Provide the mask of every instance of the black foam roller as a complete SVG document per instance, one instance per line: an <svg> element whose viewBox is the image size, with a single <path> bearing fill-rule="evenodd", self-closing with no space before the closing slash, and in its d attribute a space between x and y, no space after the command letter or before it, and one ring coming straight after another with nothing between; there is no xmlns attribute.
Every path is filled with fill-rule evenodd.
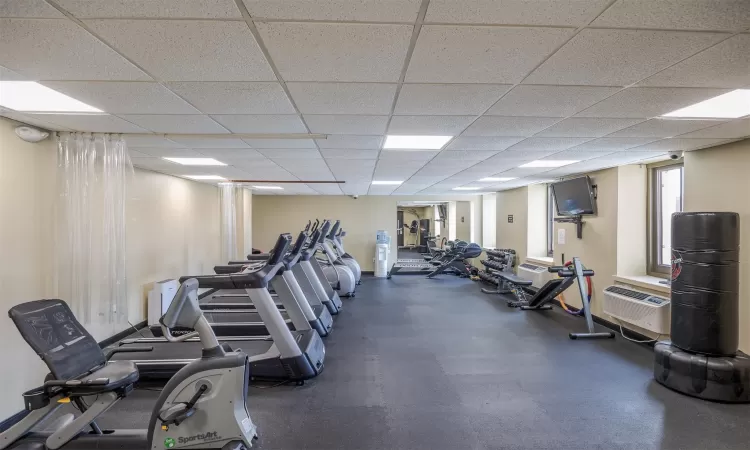
<svg viewBox="0 0 750 450"><path fill-rule="evenodd" d="M738 351L739 334L739 215L731 212L688 212L672 214L672 253L671 316L671 335L673 345L685 351L707 355L732 356Z"/></svg>

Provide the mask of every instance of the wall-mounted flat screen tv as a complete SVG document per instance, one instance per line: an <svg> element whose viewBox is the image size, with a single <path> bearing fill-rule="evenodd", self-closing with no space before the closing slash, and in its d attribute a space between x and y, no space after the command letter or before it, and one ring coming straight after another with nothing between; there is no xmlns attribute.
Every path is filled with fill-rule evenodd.
<svg viewBox="0 0 750 450"><path fill-rule="evenodd" d="M593 190L590 178L587 176L583 176L551 184L558 215L563 216L591 215L596 214L596 208Z"/></svg>

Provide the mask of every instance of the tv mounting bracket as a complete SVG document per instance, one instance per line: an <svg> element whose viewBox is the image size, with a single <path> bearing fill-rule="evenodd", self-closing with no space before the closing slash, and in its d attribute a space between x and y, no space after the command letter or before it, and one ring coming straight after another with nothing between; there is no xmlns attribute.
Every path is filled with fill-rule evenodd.
<svg viewBox="0 0 750 450"><path fill-rule="evenodd" d="M554 219L555 222L562 223L572 223L576 224L577 236L578 239L582 239L582 231L584 223L580 214L575 216L565 217L558 217Z"/></svg>

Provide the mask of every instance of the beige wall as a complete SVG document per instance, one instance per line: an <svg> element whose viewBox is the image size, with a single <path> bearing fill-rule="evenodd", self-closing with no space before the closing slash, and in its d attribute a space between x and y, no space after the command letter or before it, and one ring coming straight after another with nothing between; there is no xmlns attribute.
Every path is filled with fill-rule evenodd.
<svg viewBox="0 0 750 450"><path fill-rule="evenodd" d="M357 199L346 196L281 196L253 195L252 233L254 246L267 250L282 232L297 232L303 228L309 219L341 219L342 228L347 231L347 236L344 240L345 249L357 260L364 271L373 271L374 267L373 263L376 235L377 230L386 230L391 235L392 241L389 264L396 261L396 212L398 202L417 201L471 201L479 205L482 199L478 196L449 196L438 199L422 196L362 196Z"/></svg>
<svg viewBox="0 0 750 450"><path fill-rule="evenodd" d="M7 365L0 376L0 381L6 394L0 404L0 418L4 418L22 409L21 392L42 383L46 367L23 340L5 312L17 303L53 296L52 283L53 251L52 214L54 202L52 195L55 191L55 144L50 140L37 144L23 142L15 136L13 129L17 124L8 120L0 118L0 218L0 246L4 254L0 261L0 310L4 311L0 316L0 339L2 343L2 356Z"/></svg>
<svg viewBox="0 0 750 450"><path fill-rule="evenodd" d="M527 255L533 257L547 257L547 249L547 184L528 185L528 197L527 222L528 231L527 242Z"/></svg>
<svg viewBox="0 0 750 450"><path fill-rule="evenodd" d="M741 226L740 283L740 349L750 353L750 202L747 197L750 192L750 140L745 140L709 149L686 153L684 160L685 179L684 192L684 211L729 211L739 213Z"/></svg>
<svg viewBox="0 0 750 450"><path fill-rule="evenodd" d="M136 169L128 186L126 209L128 312L129 322L136 323L146 319L145 296L153 281L185 275L207 273L219 262L219 231L218 194L215 186ZM16 123L0 118L0 217L0 246L4 253L0 267L0 306L5 312L16 303L56 296L53 280L55 267L54 250L54 211L57 191L55 182L56 146L52 139L36 144L24 143L12 133ZM7 417L23 408L20 392L40 384L46 372L45 366L22 339L6 314L0 320L0 338L3 343L3 357L13 362L13 370L3 370L0 381L8 395L0 405L0 417ZM129 327L127 323L85 323L87 327L99 341Z"/></svg>
<svg viewBox="0 0 750 450"><path fill-rule="evenodd" d="M648 247L647 243L648 233L647 219L648 209L648 169L640 164L618 167L617 220L617 274L626 275L642 275L646 274L648 259Z"/></svg>
<svg viewBox="0 0 750 450"><path fill-rule="evenodd" d="M613 283L613 277L617 272L617 223L618 197L618 169L614 168L591 173L592 183L598 186L597 212L596 216L584 216L583 239L576 238L576 224L554 222L553 247L555 265L560 263L564 254L565 261L569 261L574 257L579 257L586 267L595 271L595 275L592 280L593 287L592 300L592 313L602 317L602 290ZM572 306L580 307L582 303L577 289L571 288L565 292L565 298ZM558 229L565 229L565 243L561 245L558 241ZM586 327L582 322L579 326Z"/></svg>
<svg viewBox="0 0 750 450"><path fill-rule="evenodd" d="M518 261L523 262L528 255L527 251L528 233L527 223L528 209L528 187L514 189L497 193L496 216L497 220L496 231L496 248L508 248L516 251ZM509 224L508 219L508 215L513 215L513 222Z"/></svg>
<svg viewBox="0 0 750 450"><path fill-rule="evenodd" d="M242 189L243 213L243 227L240 229L243 237L243 244L244 248L240 255L246 255L251 253L253 244L252 243L252 191L248 189Z"/></svg>
<svg viewBox="0 0 750 450"><path fill-rule="evenodd" d="M471 232L472 222L471 205L469 201L456 201L456 239L471 242Z"/></svg>

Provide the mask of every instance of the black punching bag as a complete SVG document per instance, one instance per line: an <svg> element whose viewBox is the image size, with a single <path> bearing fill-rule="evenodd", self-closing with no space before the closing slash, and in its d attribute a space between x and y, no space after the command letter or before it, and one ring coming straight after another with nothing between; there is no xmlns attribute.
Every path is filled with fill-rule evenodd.
<svg viewBox="0 0 750 450"><path fill-rule="evenodd" d="M733 356L738 350L739 334L739 214L727 212L686 212L672 214L672 272L671 295L671 338L674 345L686 351L708 355Z"/></svg>

